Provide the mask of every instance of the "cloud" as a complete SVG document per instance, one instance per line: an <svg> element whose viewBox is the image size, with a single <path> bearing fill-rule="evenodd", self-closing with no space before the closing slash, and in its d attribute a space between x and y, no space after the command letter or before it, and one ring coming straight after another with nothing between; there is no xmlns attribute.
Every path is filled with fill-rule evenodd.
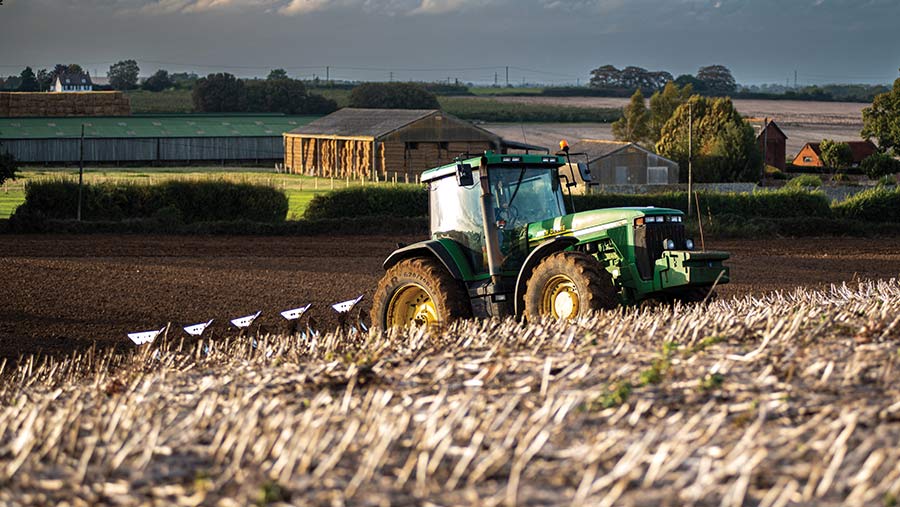
<svg viewBox="0 0 900 507"><path fill-rule="evenodd" d="M368 13L378 13L388 15L436 15L457 12L467 9L481 7L507 0L130 0L126 0L127 7L120 8L120 12L159 15L183 13L198 13L229 10L234 11L244 11L257 10L289 16L298 16L323 11L349 9L358 9Z"/></svg>

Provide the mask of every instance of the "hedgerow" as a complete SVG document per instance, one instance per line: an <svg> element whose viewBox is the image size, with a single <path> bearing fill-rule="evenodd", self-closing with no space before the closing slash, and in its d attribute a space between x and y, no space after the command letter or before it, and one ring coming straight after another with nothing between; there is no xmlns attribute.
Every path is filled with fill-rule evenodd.
<svg viewBox="0 0 900 507"><path fill-rule="evenodd" d="M157 185L119 184L105 183L84 185L82 191L82 219L86 221L117 221L152 218L177 223L247 220L257 222L284 222L288 208L288 200L283 191L271 187L219 180L215 181L170 181ZM29 183L26 187L25 201L15 212L11 221L56 220L72 219L76 217L78 202L78 183L60 180Z"/></svg>

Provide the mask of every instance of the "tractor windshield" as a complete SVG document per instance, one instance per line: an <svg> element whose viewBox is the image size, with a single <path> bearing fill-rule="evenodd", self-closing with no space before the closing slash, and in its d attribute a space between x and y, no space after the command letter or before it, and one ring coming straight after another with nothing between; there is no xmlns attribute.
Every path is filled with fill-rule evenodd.
<svg viewBox="0 0 900 507"><path fill-rule="evenodd" d="M518 228L533 222L545 220L565 214L564 203L556 171L545 168L513 167L492 167L489 172L491 184L497 210L497 220L505 222L505 228Z"/></svg>
<svg viewBox="0 0 900 507"><path fill-rule="evenodd" d="M546 168L512 167L491 166L489 172L495 212L498 222L502 223L501 238L501 251L504 256L504 268L515 269L521 264L527 251L527 225L532 222L545 220L566 214L556 170ZM447 177L429 182L432 238L450 238L460 245L469 258L475 272L484 272L487 268L484 247L482 216L480 206L480 189L477 170L474 170L475 184L468 187L459 187L455 178Z"/></svg>

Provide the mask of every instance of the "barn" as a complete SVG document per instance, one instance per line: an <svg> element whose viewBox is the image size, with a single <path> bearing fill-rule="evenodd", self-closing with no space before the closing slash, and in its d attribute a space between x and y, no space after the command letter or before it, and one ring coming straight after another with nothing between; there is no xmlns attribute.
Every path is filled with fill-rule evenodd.
<svg viewBox="0 0 900 507"><path fill-rule="evenodd" d="M571 145L570 150L572 163L587 162L590 172L592 185L660 185L677 184L679 180L679 168L678 163L661 156L635 143L586 139Z"/></svg>
<svg viewBox="0 0 900 507"><path fill-rule="evenodd" d="M486 150L502 151L504 142L497 135L438 110L417 110L345 108L284 134L284 167L292 173L318 176L378 180L416 181L423 170L448 163L463 153L482 153Z"/></svg>
<svg viewBox="0 0 900 507"><path fill-rule="evenodd" d="M69 164L78 162L83 153L85 162L109 164L173 164L251 162L281 162L283 154L283 136L285 132L313 121L316 117L269 114L238 115L207 114L180 115L148 115L136 116L0 118L0 148L11 153L19 162L45 164Z"/></svg>
<svg viewBox="0 0 900 507"><path fill-rule="evenodd" d="M786 146L788 137L774 121L766 119L762 121L749 120L757 135L757 143L761 153L765 154L765 163L769 166L775 167L783 171L786 167Z"/></svg>

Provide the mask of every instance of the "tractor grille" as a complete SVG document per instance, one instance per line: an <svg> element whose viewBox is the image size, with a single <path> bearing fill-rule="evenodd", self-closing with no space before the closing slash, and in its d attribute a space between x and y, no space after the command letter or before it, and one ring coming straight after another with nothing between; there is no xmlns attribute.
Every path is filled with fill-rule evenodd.
<svg viewBox="0 0 900 507"><path fill-rule="evenodd" d="M654 260L660 259L664 250L663 242L666 238L674 240L676 249L686 249L684 227L683 223L662 222L664 223L649 223L644 225L636 226L634 231L635 243L635 253L636 263L639 273L643 279L647 280L652 277Z"/></svg>

